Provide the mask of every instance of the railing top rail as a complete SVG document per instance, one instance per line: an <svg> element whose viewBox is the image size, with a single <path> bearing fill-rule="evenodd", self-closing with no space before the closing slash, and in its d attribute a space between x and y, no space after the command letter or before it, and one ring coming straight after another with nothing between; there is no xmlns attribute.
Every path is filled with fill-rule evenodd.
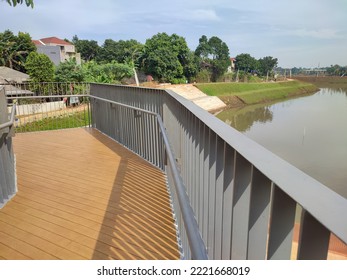
<svg viewBox="0 0 347 280"><path fill-rule="evenodd" d="M157 91L162 93L165 94L165 90L160 88L147 87L143 87L139 86L140 87L135 86L123 85L105 84L99 83L92 83L90 84L97 85L111 87L118 86L116 87L122 88L136 90L140 89L145 90Z"/></svg>
<svg viewBox="0 0 347 280"><path fill-rule="evenodd" d="M255 167L311 214L322 224L347 244L347 221L344 213L347 213L347 199L343 197L316 180L274 154L255 142L229 126L217 118L211 118L211 115L193 103L187 100L170 90L166 92L185 107L212 130L222 139L232 147Z"/></svg>
<svg viewBox="0 0 347 280"><path fill-rule="evenodd" d="M6 128L11 127L14 123L15 119L16 105L15 103L12 107L12 109L10 119L9 121L2 124L0 124L0 130Z"/></svg>

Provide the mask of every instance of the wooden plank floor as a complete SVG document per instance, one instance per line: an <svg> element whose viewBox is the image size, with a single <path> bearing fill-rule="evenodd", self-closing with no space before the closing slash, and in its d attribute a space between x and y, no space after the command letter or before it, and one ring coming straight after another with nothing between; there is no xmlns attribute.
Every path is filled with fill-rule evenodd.
<svg viewBox="0 0 347 280"><path fill-rule="evenodd" d="M14 147L17 161L18 193L0 212L0 259L171 259L178 259L179 256L175 230L165 180L163 173L110 139L93 129L78 128L58 131L18 134L14 137Z"/></svg>

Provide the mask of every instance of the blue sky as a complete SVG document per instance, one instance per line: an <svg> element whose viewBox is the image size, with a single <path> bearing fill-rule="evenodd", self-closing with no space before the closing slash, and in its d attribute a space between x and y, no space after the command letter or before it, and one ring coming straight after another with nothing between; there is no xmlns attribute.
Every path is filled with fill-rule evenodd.
<svg viewBox="0 0 347 280"><path fill-rule="evenodd" d="M142 1L138 0L127 1L121 0L58 0L34 0L35 5L34 9L23 6L13 8L0 1L0 32L9 29L16 33L22 31L30 33L33 39L53 36L70 39L76 34L81 39L97 40L101 45L107 37L116 40L135 39L143 43L158 32L175 33L186 38L189 47L194 51L202 34L211 37L216 35L228 44L231 57L241 53L248 53L257 58L272 56L278 58L280 67L307 67L328 66L332 64L347 65L347 0L242 0L184 0L169 1L165 0Z"/></svg>

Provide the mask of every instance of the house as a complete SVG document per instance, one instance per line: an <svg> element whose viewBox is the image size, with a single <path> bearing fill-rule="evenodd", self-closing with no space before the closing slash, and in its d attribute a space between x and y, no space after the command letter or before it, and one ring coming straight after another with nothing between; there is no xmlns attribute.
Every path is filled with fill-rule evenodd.
<svg viewBox="0 0 347 280"><path fill-rule="evenodd" d="M59 65L62 62L72 59L76 59L77 64L81 64L81 58L80 53L77 53L74 45L70 43L56 37L47 37L49 38L44 38L37 40L33 40L33 43L36 45L38 53L42 53L47 55L55 65Z"/></svg>
<svg viewBox="0 0 347 280"><path fill-rule="evenodd" d="M230 66L228 68L227 72L230 73L234 72L235 68L235 64L236 60L235 58L230 58Z"/></svg>
<svg viewBox="0 0 347 280"><path fill-rule="evenodd" d="M23 83L28 81L30 77L26 74L16 70L6 67L2 66L1 68L0 66L0 84L19 83Z"/></svg>
<svg viewBox="0 0 347 280"><path fill-rule="evenodd" d="M34 95L34 93L26 88L25 83L29 81L30 77L26 74L16 70L6 67L0 67L0 89L4 88L5 90L6 97L30 96Z"/></svg>

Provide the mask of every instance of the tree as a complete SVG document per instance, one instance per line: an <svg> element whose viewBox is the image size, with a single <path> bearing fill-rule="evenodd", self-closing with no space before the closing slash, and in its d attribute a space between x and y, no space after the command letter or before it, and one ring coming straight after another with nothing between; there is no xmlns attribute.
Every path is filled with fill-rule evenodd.
<svg viewBox="0 0 347 280"><path fill-rule="evenodd" d="M97 41L93 40L79 40L77 36L78 35L75 35L72 40L72 44L74 44L76 49L76 52L81 53L81 58L85 61L90 61L96 59L100 50L100 46L98 45Z"/></svg>
<svg viewBox="0 0 347 280"><path fill-rule="evenodd" d="M195 55L200 58L200 64L205 67L201 68L209 68L212 77L212 81L217 81L219 77L223 75L226 71L230 63L229 49L225 42L224 42L218 37L214 36L209 39L204 35L199 39L199 44L195 51Z"/></svg>
<svg viewBox="0 0 347 280"><path fill-rule="evenodd" d="M126 64L120 64L115 62L104 64L98 64L94 61L83 63L82 68L84 73L85 81L87 82L110 83L120 83L123 78L127 78L131 77L133 73L133 68Z"/></svg>
<svg viewBox="0 0 347 280"><path fill-rule="evenodd" d="M36 47L33 43L29 34L21 32L18 33L18 36L15 36L11 31L7 30L0 34L0 66L4 66L20 71L25 72L25 66L24 68L25 62L27 57L31 52L36 51Z"/></svg>
<svg viewBox="0 0 347 280"><path fill-rule="evenodd" d="M33 0L24 0L26 1L20 0L6 0L8 4L15 7L18 4L23 4L24 1L25 3L29 8L29 5L32 9L34 6Z"/></svg>
<svg viewBox="0 0 347 280"><path fill-rule="evenodd" d="M141 59L143 68L146 73L150 74L160 81L165 82L177 83L184 82L186 79L185 73L188 75L192 69L190 67L192 62L192 58L190 51L184 38L174 34L170 36L165 33L158 33L146 41Z"/></svg>
<svg viewBox="0 0 347 280"><path fill-rule="evenodd" d="M208 38L204 35L199 39L199 44L195 51L195 55L202 58L204 60L208 58L211 52L211 50L210 46L208 42Z"/></svg>
<svg viewBox="0 0 347 280"><path fill-rule="evenodd" d="M258 70L258 61L253 57L249 54L243 54L245 53L238 55L235 57L236 61L235 65L237 70L241 70L246 72L246 73L250 72L254 72Z"/></svg>
<svg viewBox="0 0 347 280"><path fill-rule="evenodd" d="M263 58L262 58L258 60L259 64L259 71L260 75L265 76L272 72L275 67L276 67L278 63L278 59L276 58L270 57L272 56L268 56Z"/></svg>
<svg viewBox="0 0 347 280"><path fill-rule="evenodd" d="M123 41L125 40L115 41L111 39L106 39L99 52L96 58L97 62L107 63L111 63L109 62L115 61L119 63L124 63L132 60L137 63L143 48L142 44L135 40L131 40Z"/></svg>
<svg viewBox="0 0 347 280"><path fill-rule="evenodd" d="M31 52L26 60L25 67L30 77L31 81L38 82L49 82L53 81L54 77L54 65L47 55L43 54L40 54L36 52Z"/></svg>
<svg viewBox="0 0 347 280"><path fill-rule="evenodd" d="M55 71L55 81L60 82L83 82L84 80L84 74L80 65L77 65L76 60L72 59L67 61L60 63L57 67Z"/></svg>

